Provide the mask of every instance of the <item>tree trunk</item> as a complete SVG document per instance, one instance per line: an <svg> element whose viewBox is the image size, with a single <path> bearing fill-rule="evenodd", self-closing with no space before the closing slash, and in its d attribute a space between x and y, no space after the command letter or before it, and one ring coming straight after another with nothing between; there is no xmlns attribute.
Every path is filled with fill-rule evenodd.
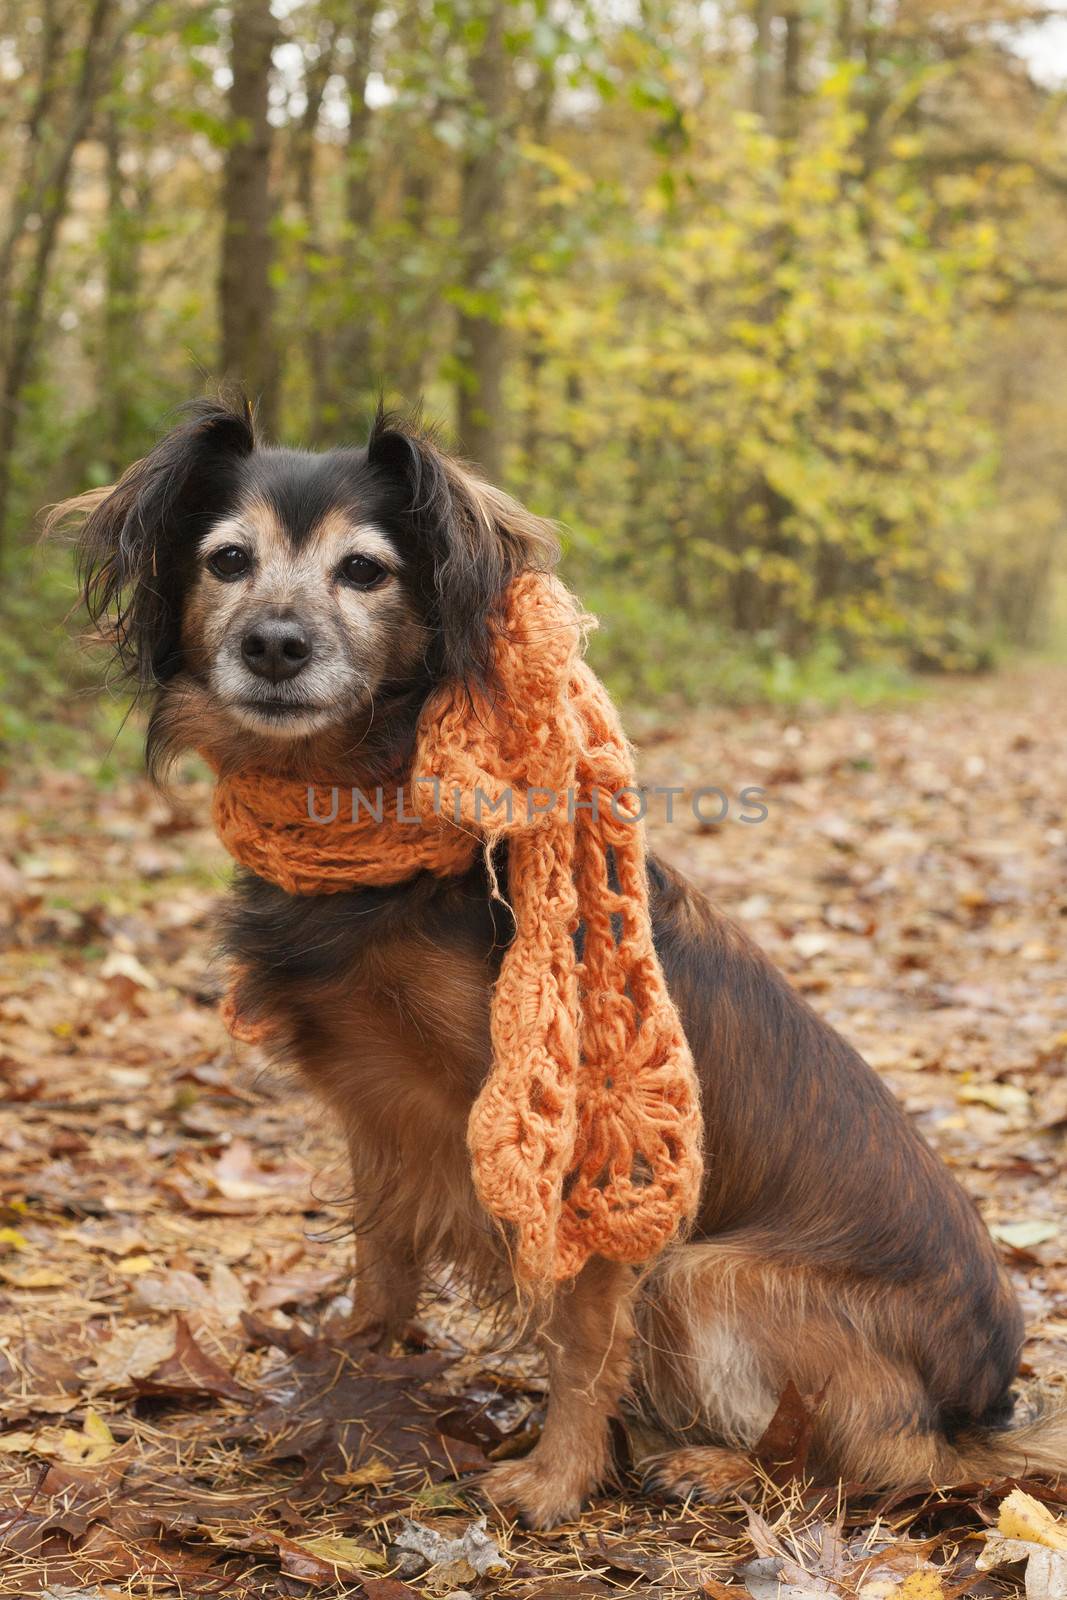
<svg viewBox="0 0 1067 1600"><path fill-rule="evenodd" d="M377 0L354 0L351 25L352 53L347 79L349 122L345 199L350 287L358 290L367 280L368 237L374 221L375 201L370 168L371 111L366 98ZM341 395L355 394L366 403L377 393L378 375L372 368L371 320L362 296L358 304L351 306L340 344L342 354Z"/></svg>
<svg viewBox="0 0 1067 1600"><path fill-rule="evenodd" d="M315 182L317 132L325 90L334 66L338 30L334 27L320 44L319 52L305 72L305 108L295 131L293 159L296 201L304 220L304 233L301 268L307 320L305 346L310 394L308 432L312 443L323 444L327 431L324 409L326 392L325 364L327 355L317 291L319 272L313 263L321 251L320 225Z"/></svg>
<svg viewBox="0 0 1067 1600"><path fill-rule="evenodd" d="M365 97L370 69L374 21L377 7L376 0L354 0L350 29L352 54L347 75L349 122L346 174L346 218L356 240L360 241L373 218L374 198L371 180L368 141L372 113Z"/></svg>
<svg viewBox="0 0 1067 1600"><path fill-rule="evenodd" d="M105 427L103 454L112 478L116 478L135 452L136 414L132 399L131 380L137 352L137 312L140 259L140 205L130 205L129 193L130 181L122 170L123 143L121 129L114 111L107 118L104 134L107 175L107 220L104 247L105 269L105 297L100 355L99 391L102 398Z"/></svg>
<svg viewBox="0 0 1067 1600"><path fill-rule="evenodd" d="M753 53L752 101L754 110L769 128L773 109L772 27L774 0L754 0L753 11L755 34Z"/></svg>
<svg viewBox="0 0 1067 1600"><path fill-rule="evenodd" d="M457 426L461 447L491 479L498 480L502 469L502 433L501 422L504 351L504 331L492 301L491 275L502 249L502 218L505 196L505 159L503 149L503 120L508 101L508 54L504 38L505 0L488 0L484 36L470 63L470 84L473 104L462 176L460 235L465 254L461 283L465 302L458 318L457 342L461 373L457 398Z"/></svg>
<svg viewBox="0 0 1067 1600"><path fill-rule="evenodd" d="M432 206L441 186L439 146L425 138L423 130L433 128L449 106L452 89L446 76L432 74L422 82L417 71L412 75L418 98L405 125L417 129L407 136L400 180L399 210L403 225L402 239L419 247L432 225ZM440 297L438 274L418 269L405 274L403 289L409 310L382 355L382 370L389 389L397 393L403 405L412 410L420 405L435 347L434 334ZM396 46L400 58L417 62L428 49L426 8L422 0L403 0L398 11Z"/></svg>
<svg viewBox="0 0 1067 1600"><path fill-rule="evenodd" d="M46 127L60 81L65 17L60 15L56 0L46 0L41 15L41 38L37 79L32 100L23 124L19 171L13 186L10 210L0 248L0 349L6 346L11 306L9 293L16 251L24 235L27 220L40 198L39 169L43 153L47 154Z"/></svg>
<svg viewBox="0 0 1067 1600"><path fill-rule="evenodd" d="M432 319L431 287L424 283L420 288L419 303L422 311L407 319L387 354L386 375L407 408L414 409L421 405L431 347L428 332ZM434 189L433 177L425 167L420 153L407 165L402 180L401 211L410 238L422 238L428 226Z"/></svg>
<svg viewBox="0 0 1067 1600"><path fill-rule="evenodd" d="M785 15L785 36L782 69L782 133L787 138L795 138L800 130L801 73L803 46L801 5L800 0L791 0Z"/></svg>
<svg viewBox="0 0 1067 1600"><path fill-rule="evenodd" d="M351 428L355 411L368 410L377 389L377 376L371 365L371 323L362 292L367 281L368 237L374 220L375 198L370 167L371 112L366 96L378 0L351 0L345 30L350 52L346 78L349 123L345 163L344 234L341 253L345 308L343 320L332 341L332 357L322 363L318 400L321 436L333 440Z"/></svg>
<svg viewBox="0 0 1067 1600"><path fill-rule="evenodd" d="M89 127L100 96L121 53L128 34L153 8L156 0L145 0L109 39L109 29L115 9L115 0L94 0L87 20L66 126L59 130L57 153L35 188L35 202L24 211L26 223L31 213L38 219L25 272L17 270L17 246L23 241L16 223L24 196L18 200L9 234L12 244L9 266L12 276L10 316L5 328L2 373L0 377L0 542L6 531L11 494L13 461L23 397L35 365L39 345L44 297L54 250L67 208L74 156Z"/></svg>
<svg viewBox="0 0 1067 1600"><path fill-rule="evenodd" d="M229 97L230 142L225 165L223 204L224 222L219 287L222 375L239 384L258 402L260 423L268 437L276 431L279 397L279 364L274 335L273 313L270 163L272 136L267 112L275 30L269 0L234 0L232 13L231 86Z"/></svg>
<svg viewBox="0 0 1067 1600"><path fill-rule="evenodd" d="M543 432L542 423L543 397L541 393L543 374L548 361L548 352L539 330L534 328L527 332L523 355L525 412L522 427L522 466L527 490L534 485L537 461L541 453ZM529 98L531 104L528 121L529 136L535 144L544 146L549 143L555 90L555 65L553 61L541 61L533 93ZM538 171L532 178L532 204L539 207L539 191L545 186L546 178Z"/></svg>
<svg viewBox="0 0 1067 1600"><path fill-rule="evenodd" d="M853 0L838 0L836 28L836 47L838 58L843 61L851 60L854 42Z"/></svg>

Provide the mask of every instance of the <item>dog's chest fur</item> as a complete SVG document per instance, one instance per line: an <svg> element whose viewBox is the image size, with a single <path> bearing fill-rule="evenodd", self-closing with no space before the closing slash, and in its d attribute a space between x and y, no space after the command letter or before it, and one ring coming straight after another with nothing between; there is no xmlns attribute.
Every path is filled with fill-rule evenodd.
<svg viewBox="0 0 1067 1600"><path fill-rule="evenodd" d="M388 1232L414 1239L421 1259L452 1262L473 1280L492 1277L502 1257L500 1235L474 1198L466 1139L468 1112L490 1065L489 996L507 934L506 913L490 905L479 869L449 884L419 879L398 890L360 892L298 900L252 878L239 879L226 921L226 949L246 974L240 990L241 1010L279 1025L279 1059L297 1062L308 1080L339 1116L352 1160L356 1229L387 1217Z"/></svg>

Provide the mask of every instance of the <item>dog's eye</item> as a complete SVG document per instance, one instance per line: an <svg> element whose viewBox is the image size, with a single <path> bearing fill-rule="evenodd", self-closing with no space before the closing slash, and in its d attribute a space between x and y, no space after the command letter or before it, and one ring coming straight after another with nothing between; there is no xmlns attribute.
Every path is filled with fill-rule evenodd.
<svg viewBox="0 0 1067 1600"><path fill-rule="evenodd" d="M352 554L345 558L339 569L339 576L342 581L361 590L367 590L378 586L388 575L388 569L374 559L364 555Z"/></svg>
<svg viewBox="0 0 1067 1600"><path fill-rule="evenodd" d="M241 576L249 569L250 561L248 553L242 548L235 546L228 546L215 551L208 559L207 564L210 571L222 580L230 580Z"/></svg>

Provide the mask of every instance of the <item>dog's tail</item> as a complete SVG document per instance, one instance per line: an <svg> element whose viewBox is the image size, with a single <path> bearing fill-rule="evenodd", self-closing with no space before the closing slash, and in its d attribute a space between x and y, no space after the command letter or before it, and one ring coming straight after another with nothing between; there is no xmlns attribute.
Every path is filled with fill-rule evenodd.
<svg viewBox="0 0 1067 1600"><path fill-rule="evenodd" d="M1003 1477L1067 1477L1067 1409L1061 1401L1050 1397L1037 1400L1034 1413L1026 1421L994 1431L990 1430L961 1435L954 1441L953 1449L958 1458L959 1481L980 1481Z"/></svg>

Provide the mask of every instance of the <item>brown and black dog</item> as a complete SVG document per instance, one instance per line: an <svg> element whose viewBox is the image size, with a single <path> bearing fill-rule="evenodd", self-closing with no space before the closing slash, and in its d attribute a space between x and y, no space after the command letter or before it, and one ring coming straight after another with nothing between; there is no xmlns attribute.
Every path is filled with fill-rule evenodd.
<svg viewBox="0 0 1067 1600"><path fill-rule="evenodd" d="M661 1441L646 1474L661 1493L713 1495L751 1475L744 1451L760 1438L789 1379L804 1393L820 1393L812 1460L820 1474L878 1487L1067 1468L1067 1424L1053 1415L1013 1428L1011 1387L1019 1361L1022 1319L989 1237L972 1205L867 1065L799 998L746 937L667 867L649 864L656 943L700 1072L707 1133L706 1184L693 1230L642 1273L596 1259L542 1311L550 1381L548 1421L532 1454L490 1473L485 1492L541 1526L572 1516L610 1470L610 1418L622 1404L636 1408ZM182 749L206 749L222 771L251 767L297 777L356 771L367 787L405 769L422 701L441 679L485 680L493 614L511 577L556 558L552 529L440 451L427 435L380 416L365 447L314 453L258 445L247 405L203 401L115 486L56 509L53 522L77 512L86 602L125 667L151 698L148 759L157 776ZM450 880L422 874L394 888L298 897L240 871L224 914L225 948L245 973L241 1010L269 1021L345 1127L357 1199L357 1322L389 1339L410 1322L427 1274L447 1262L482 1294L507 1291L507 1248L473 1194L464 1130L489 1062L489 996L511 929L481 866Z"/></svg>

